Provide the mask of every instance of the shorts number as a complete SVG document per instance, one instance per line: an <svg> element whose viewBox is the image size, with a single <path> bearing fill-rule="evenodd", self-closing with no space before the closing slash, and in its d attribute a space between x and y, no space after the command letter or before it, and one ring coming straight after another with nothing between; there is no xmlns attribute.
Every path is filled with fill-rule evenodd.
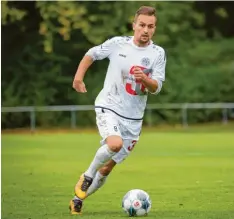
<svg viewBox="0 0 234 219"><path fill-rule="evenodd" d="M125 84L127 85L125 87L127 92L132 95L138 95L136 91L134 89L133 91L132 85L132 81L129 82ZM141 70L147 69L141 66L132 66L129 73L130 75L134 75L134 72L133 71L135 67L137 67L141 68ZM145 87L141 82L135 81L136 84L140 85L140 89L144 94L145 90Z"/></svg>
<svg viewBox="0 0 234 219"><path fill-rule="evenodd" d="M137 142L136 140L133 140L130 146L128 146L128 150L131 151L132 151Z"/></svg>

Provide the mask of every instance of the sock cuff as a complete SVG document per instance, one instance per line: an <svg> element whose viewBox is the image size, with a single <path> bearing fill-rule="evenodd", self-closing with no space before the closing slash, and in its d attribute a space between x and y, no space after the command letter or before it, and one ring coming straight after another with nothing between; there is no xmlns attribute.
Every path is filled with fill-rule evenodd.
<svg viewBox="0 0 234 219"><path fill-rule="evenodd" d="M98 175L96 176L98 179L102 179L108 177L103 175L99 172L98 170L96 174Z"/></svg>
<svg viewBox="0 0 234 219"><path fill-rule="evenodd" d="M105 145L102 145L105 147L109 154L110 153L112 155L113 155L117 152L112 151L106 143Z"/></svg>

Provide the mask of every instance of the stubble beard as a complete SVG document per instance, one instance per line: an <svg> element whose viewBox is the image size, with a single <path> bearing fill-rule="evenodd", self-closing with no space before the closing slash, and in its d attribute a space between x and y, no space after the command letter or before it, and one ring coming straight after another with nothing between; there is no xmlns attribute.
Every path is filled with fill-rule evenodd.
<svg viewBox="0 0 234 219"><path fill-rule="evenodd" d="M145 40L139 39L139 45L142 46L147 46L148 45L150 41L149 37L147 37L147 40Z"/></svg>

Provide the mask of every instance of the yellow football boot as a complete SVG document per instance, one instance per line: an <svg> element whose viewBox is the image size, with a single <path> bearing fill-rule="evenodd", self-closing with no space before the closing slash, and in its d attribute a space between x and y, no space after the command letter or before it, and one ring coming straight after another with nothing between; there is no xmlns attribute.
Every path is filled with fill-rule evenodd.
<svg viewBox="0 0 234 219"><path fill-rule="evenodd" d="M80 177L80 178L75 187L75 195L79 198L83 200L87 197L87 191L90 186L92 183L93 179L91 177L85 176L83 173Z"/></svg>
<svg viewBox="0 0 234 219"><path fill-rule="evenodd" d="M70 213L73 215L81 215L82 213L81 214L82 206L82 201L77 199L73 199L70 201L69 210L70 208Z"/></svg>

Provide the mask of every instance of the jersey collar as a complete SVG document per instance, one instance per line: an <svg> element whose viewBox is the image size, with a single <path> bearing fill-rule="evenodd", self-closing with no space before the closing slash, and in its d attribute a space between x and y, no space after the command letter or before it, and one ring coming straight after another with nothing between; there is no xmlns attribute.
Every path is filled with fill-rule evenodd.
<svg viewBox="0 0 234 219"><path fill-rule="evenodd" d="M152 43L153 45L153 41L151 39L149 45L145 47L140 47L135 44L133 40L134 38L132 35L130 42L131 45L135 48L140 50L144 50L148 48Z"/></svg>

